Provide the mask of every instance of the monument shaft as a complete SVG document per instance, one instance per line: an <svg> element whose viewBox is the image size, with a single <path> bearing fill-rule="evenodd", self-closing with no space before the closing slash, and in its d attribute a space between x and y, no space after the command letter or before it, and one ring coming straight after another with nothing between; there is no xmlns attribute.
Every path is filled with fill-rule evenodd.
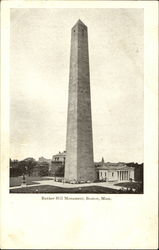
<svg viewBox="0 0 159 250"><path fill-rule="evenodd" d="M70 65L69 88L68 110L67 125L67 135L66 148L67 152L65 170L65 179L69 181L73 180L80 181L95 181L95 170L93 156L92 124L91 111L90 85L89 66L88 43L87 27L79 20L72 29L71 34L71 50Z"/></svg>

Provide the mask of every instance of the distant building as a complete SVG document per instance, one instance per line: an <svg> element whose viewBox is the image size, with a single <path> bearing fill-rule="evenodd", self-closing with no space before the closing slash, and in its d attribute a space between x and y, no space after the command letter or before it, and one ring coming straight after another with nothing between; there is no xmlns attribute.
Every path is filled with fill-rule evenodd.
<svg viewBox="0 0 159 250"><path fill-rule="evenodd" d="M59 150L59 153L55 155L53 155L52 160L52 161L56 161L65 163L66 155L66 151L60 152Z"/></svg>
<svg viewBox="0 0 159 250"><path fill-rule="evenodd" d="M39 157L38 162L46 162L50 163L51 161L51 159L48 159L44 157Z"/></svg>
<svg viewBox="0 0 159 250"><path fill-rule="evenodd" d="M101 181L107 181L105 182L114 181L120 182L125 181L129 181L134 180L134 168L132 167L128 167L126 164L122 163L103 163L103 159L101 166L100 164L96 165L97 175L98 173L98 179Z"/></svg>
<svg viewBox="0 0 159 250"><path fill-rule="evenodd" d="M104 159L102 156L102 160L99 162L94 163L96 170L97 176L97 180L101 181L112 182L110 181L118 182L135 180L135 169L133 166L129 165L129 166L124 162L115 163L107 162L105 164ZM59 154L53 155L50 165L49 172L51 176L58 176L58 173L61 173L65 167L66 151L61 152L57 153Z"/></svg>
<svg viewBox="0 0 159 250"><path fill-rule="evenodd" d="M62 174L65 167L66 151L60 152L59 150L59 153L55 155L53 155L50 165L49 170L50 175L52 176L56 176L57 174L61 175Z"/></svg>
<svg viewBox="0 0 159 250"><path fill-rule="evenodd" d="M35 165L33 171L32 175L35 176L45 176L49 175L49 171L51 163L51 159L48 159L44 157L39 157L38 161L37 162L36 167Z"/></svg>

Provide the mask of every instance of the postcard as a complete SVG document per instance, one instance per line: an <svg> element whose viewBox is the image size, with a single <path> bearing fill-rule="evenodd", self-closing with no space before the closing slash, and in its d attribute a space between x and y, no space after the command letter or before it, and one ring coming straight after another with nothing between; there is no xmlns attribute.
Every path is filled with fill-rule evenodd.
<svg viewBox="0 0 159 250"><path fill-rule="evenodd" d="M158 56L158 3L153 1L2 1L2 36L1 119L1 188L2 192L1 219L1 249L157 249L157 232L158 152L158 130L157 125L158 105Z"/></svg>

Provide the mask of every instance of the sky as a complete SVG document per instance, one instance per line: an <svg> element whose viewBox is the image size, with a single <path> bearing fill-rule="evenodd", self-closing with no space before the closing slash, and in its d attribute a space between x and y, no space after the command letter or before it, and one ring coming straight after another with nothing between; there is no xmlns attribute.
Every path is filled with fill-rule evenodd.
<svg viewBox="0 0 159 250"><path fill-rule="evenodd" d="M96 9L92 8L88 9L83 8L67 9L44 8L40 9L23 8L21 9L11 9L10 38L10 153L11 159L17 159L21 160L27 157L32 157L36 159L42 156L49 158L60 151L65 150L66 144L67 111L68 95L71 29L79 18L85 23L88 29L90 75L93 136L94 161L101 161L103 156L106 162L143 162L143 117L144 105L143 58L143 9Z"/></svg>

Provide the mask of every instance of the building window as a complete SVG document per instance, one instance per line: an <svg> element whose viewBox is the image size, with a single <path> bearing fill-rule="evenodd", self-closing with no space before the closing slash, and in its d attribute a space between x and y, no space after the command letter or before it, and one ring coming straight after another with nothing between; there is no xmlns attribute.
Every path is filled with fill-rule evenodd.
<svg viewBox="0 0 159 250"><path fill-rule="evenodd" d="M105 178L106 176L106 171L105 173Z"/></svg>
<svg viewBox="0 0 159 250"><path fill-rule="evenodd" d="M112 176L113 178L114 174L112 171Z"/></svg>

